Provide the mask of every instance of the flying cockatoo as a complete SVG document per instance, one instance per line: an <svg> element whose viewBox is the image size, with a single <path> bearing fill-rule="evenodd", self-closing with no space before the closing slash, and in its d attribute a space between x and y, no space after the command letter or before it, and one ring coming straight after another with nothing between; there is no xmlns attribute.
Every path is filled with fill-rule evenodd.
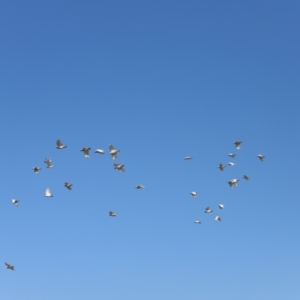
<svg viewBox="0 0 300 300"><path fill-rule="evenodd" d="M206 213L210 213L214 211L210 208L210 207L206 207L205 212Z"/></svg>
<svg viewBox="0 0 300 300"><path fill-rule="evenodd" d="M125 172L125 168L124 170L125 165L120 164L116 163L114 165L114 169L116 169L121 172Z"/></svg>
<svg viewBox="0 0 300 300"><path fill-rule="evenodd" d="M90 157L89 154L89 150L91 150L91 148L87 148L85 147L80 150L80 151L84 153L85 158L89 158Z"/></svg>
<svg viewBox="0 0 300 300"><path fill-rule="evenodd" d="M184 160L191 160L193 158L191 156L188 156L184 157Z"/></svg>
<svg viewBox="0 0 300 300"><path fill-rule="evenodd" d="M216 216L215 219L217 221L221 221L221 217L220 216Z"/></svg>
<svg viewBox="0 0 300 300"><path fill-rule="evenodd" d="M220 209L224 209L224 205L223 204L219 204L218 206Z"/></svg>
<svg viewBox="0 0 300 300"><path fill-rule="evenodd" d="M34 173L37 174L38 174L38 173L41 169L41 168L37 166L33 168Z"/></svg>
<svg viewBox="0 0 300 300"><path fill-rule="evenodd" d="M193 198L197 198L198 193L194 191L189 193L191 194Z"/></svg>
<svg viewBox="0 0 300 300"><path fill-rule="evenodd" d="M235 141L234 144L236 148L236 149L240 150L241 149L240 145L241 147L242 141Z"/></svg>
<svg viewBox="0 0 300 300"><path fill-rule="evenodd" d="M138 185L134 188L139 189L141 189L146 188L142 185Z"/></svg>
<svg viewBox="0 0 300 300"><path fill-rule="evenodd" d="M109 211L109 216L114 217L117 215L115 212L111 211Z"/></svg>
<svg viewBox="0 0 300 300"><path fill-rule="evenodd" d="M201 224L201 221L197 220L195 220L194 223L197 224Z"/></svg>
<svg viewBox="0 0 300 300"><path fill-rule="evenodd" d="M115 147L111 144L109 145L110 155L111 155L113 160L116 160L117 158L117 153L121 151L120 150L113 148Z"/></svg>
<svg viewBox="0 0 300 300"><path fill-rule="evenodd" d="M224 170L226 166L221 163L218 165L218 167L222 172Z"/></svg>
<svg viewBox="0 0 300 300"><path fill-rule="evenodd" d="M14 266L9 264L5 262L5 264L8 270L9 269L14 271L15 270Z"/></svg>
<svg viewBox="0 0 300 300"><path fill-rule="evenodd" d="M243 175L243 177L245 180L249 180L251 178L249 176L245 175Z"/></svg>
<svg viewBox="0 0 300 300"><path fill-rule="evenodd" d="M259 161L263 161L265 157L264 155L260 154L256 156L261 160Z"/></svg>
<svg viewBox="0 0 300 300"><path fill-rule="evenodd" d="M71 190L73 185L71 183L65 182L64 187L68 188L67 189Z"/></svg>
<svg viewBox="0 0 300 300"><path fill-rule="evenodd" d="M229 186L232 187L239 185L238 184L239 179L233 179L229 181L228 182Z"/></svg>
<svg viewBox="0 0 300 300"><path fill-rule="evenodd" d="M67 146L63 144L60 140L59 138L56 142L57 146L56 149L63 149L67 147Z"/></svg>
<svg viewBox="0 0 300 300"><path fill-rule="evenodd" d="M49 168L53 168L52 160L50 158L46 158L44 162L48 165L45 167Z"/></svg>
<svg viewBox="0 0 300 300"><path fill-rule="evenodd" d="M231 158L235 158L236 154L230 153L227 155L231 157Z"/></svg>
<svg viewBox="0 0 300 300"><path fill-rule="evenodd" d="M234 166L236 164L232 162L228 162L227 165L232 166Z"/></svg>
<svg viewBox="0 0 300 300"><path fill-rule="evenodd" d="M19 202L20 201L16 199L12 199L11 201L13 205L18 206Z"/></svg>
<svg viewBox="0 0 300 300"><path fill-rule="evenodd" d="M105 153L104 150L100 149L96 149L94 153L100 154L104 154Z"/></svg>
<svg viewBox="0 0 300 300"><path fill-rule="evenodd" d="M49 186L47 189L46 187L45 193L45 197L53 197L53 194L52 196Z"/></svg>

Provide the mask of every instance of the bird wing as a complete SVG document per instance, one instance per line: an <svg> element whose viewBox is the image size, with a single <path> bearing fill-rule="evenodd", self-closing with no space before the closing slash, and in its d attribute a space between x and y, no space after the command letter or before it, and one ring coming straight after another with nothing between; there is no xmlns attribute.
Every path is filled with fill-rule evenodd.
<svg viewBox="0 0 300 300"><path fill-rule="evenodd" d="M57 146L60 147L64 145L62 143L59 138L56 142Z"/></svg>
<svg viewBox="0 0 300 300"><path fill-rule="evenodd" d="M116 150L112 144L109 145L109 150Z"/></svg>
<svg viewBox="0 0 300 300"><path fill-rule="evenodd" d="M45 195L47 197L51 196L51 193L50 188L46 188Z"/></svg>

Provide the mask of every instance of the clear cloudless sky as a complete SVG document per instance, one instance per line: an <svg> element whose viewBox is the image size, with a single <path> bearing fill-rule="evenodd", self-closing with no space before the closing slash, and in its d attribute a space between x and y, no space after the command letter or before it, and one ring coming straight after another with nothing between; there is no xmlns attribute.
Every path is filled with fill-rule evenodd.
<svg viewBox="0 0 300 300"><path fill-rule="evenodd" d="M300 76L299 1L177 1L101 0L5 1L0 2L0 86L1 170L0 267L1 281L0 300L214 300L298 300L300 292L299 195L299 116ZM108 149L110 143L120 150L117 161L125 165L124 174L115 170ZM81 147L92 147L91 157L87 160L80 151ZM231 160L237 164L220 172L217 167L219 163L227 164ZM234 178L240 179L238 187L230 188L226 182ZM55 167L48 170L43 162L49 156ZM56 150L57 138L68 146L63 150ZM54 198L44 198L45 187L50 187ZM232 143L237 140L243 141L241 150L236 150ZM72 192L63 187L65 180L73 184ZM15 272L6 269L4 262L15 265ZM11 204L13 197L21 201L18 208ZM93 154L96 148L104 149L105 155ZM32 171L34 165L43 168L38 175ZM203 212L208 205L214 210L210 215ZM115 218L107 216L110 209L118 214ZM136 184L144 184L145 190L135 190ZM198 191L197 199L191 198L190 191ZM262 163L256 156L260 153L266 156ZM229 152L237 153L235 160L227 156ZM191 161L182 160L187 155L194 156ZM221 223L214 220L216 215L223 217ZM226 206L222 211L217 207L220 202ZM251 176L249 181L242 179L243 174ZM193 224L200 219L201 225Z"/></svg>

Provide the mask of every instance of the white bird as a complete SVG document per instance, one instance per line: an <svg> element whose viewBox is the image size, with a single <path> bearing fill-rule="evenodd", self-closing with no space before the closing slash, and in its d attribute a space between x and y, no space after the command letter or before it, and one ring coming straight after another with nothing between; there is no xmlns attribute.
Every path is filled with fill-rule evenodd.
<svg viewBox="0 0 300 300"><path fill-rule="evenodd" d="M236 154L230 153L227 155L233 158L235 158Z"/></svg>
<svg viewBox="0 0 300 300"><path fill-rule="evenodd" d="M191 156L188 156L184 157L184 160L191 160L193 158Z"/></svg>
<svg viewBox="0 0 300 300"><path fill-rule="evenodd" d="M64 145L63 144L60 140L59 138L56 142L57 146L56 149L63 149L67 147L68 146Z"/></svg>
<svg viewBox="0 0 300 300"><path fill-rule="evenodd" d="M242 143L242 141L235 141L234 144L236 148L236 149L240 150L240 147Z"/></svg>
<svg viewBox="0 0 300 300"><path fill-rule="evenodd" d="M232 162L228 162L227 165L232 166L234 166L236 164Z"/></svg>
<svg viewBox="0 0 300 300"><path fill-rule="evenodd" d="M37 166L33 168L34 173L37 174L38 174L38 173L41 169L41 168Z"/></svg>
<svg viewBox="0 0 300 300"><path fill-rule="evenodd" d="M256 156L261 160L259 161L263 161L265 157L264 155L260 154Z"/></svg>
<svg viewBox="0 0 300 300"><path fill-rule="evenodd" d="M238 184L239 179L233 179L229 181L228 182L229 186L232 187L239 185Z"/></svg>
<svg viewBox="0 0 300 300"><path fill-rule="evenodd" d="M191 194L193 198L197 198L198 193L194 191L189 193Z"/></svg>
<svg viewBox="0 0 300 300"><path fill-rule="evenodd" d="M206 207L205 212L206 213L210 213L214 211L210 208L210 207Z"/></svg>
<svg viewBox="0 0 300 300"><path fill-rule="evenodd" d="M117 215L115 212L111 211L109 211L109 216L114 217Z"/></svg>
<svg viewBox="0 0 300 300"><path fill-rule="evenodd" d="M85 147L80 150L80 151L84 153L85 158L89 158L90 157L89 154L89 150L91 150L91 148L90 148Z"/></svg>
<svg viewBox="0 0 300 300"><path fill-rule="evenodd" d="M45 197L53 197L53 194L52 196L49 186L47 189L46 187L45 193Z"/></svg>
<svg viewBox="0 0 300 300"><path fill-rule="evenodd" d="M96 149L94 153L103 154L105 153L104 150L100 149Z"/></svg>
<svg viewBox="0 0 300 300"><path fill-rule="evenodd" d="M64 187L68 188L67 189L71 190L73 185L71 183L65 182Z"/></svg>
<svg viewBox="0 0 300 300"><path fill-rule="evenodd" d="M224 206L223 204L219 204L218 206L221 210L222 208L223 210Z"/></svg>
<svg viewBox="0 0 300 300"><path fill-rule="evenodd" d="M218 167L222 172L224 170L226 166L221 163L218 165Z"/></svg>
<svg viewBox="0 0 300 300"><path fill-rule="evenodd" d="M116 160L117 159L117 155L119 151L120 153L120 150L115 149L113 145L111 144L109 145L110 155L111 155L113 160Z"/></svg>
<svg viewBox="0 0 300 300"><path fill-rule="evenodd" d="M46 158L44 162L48 165L45 167L49 168L53 168L52 160L50 158Z"/></svg>
<svg viewBox="0 0 300 300"><path fill-rule="evenodd" d="M19 202L20 201L16 199L12 199L11 201L13 205L18 206Z"/></svg>
<svg viewBox="0 0 300 300"><path fill-rule="evenodd" d="M5 262L5 264L7 268L8 269L15 271L13 270L15 270L13 265L11 265Z"/></svg>
<svg viewBox="0 0 300 300"><path fill-rule="evenodd" d="M124 170L125 165L120 164L116 163L114 165L114 169L116 169L121 172L125 172L125 168Z"/></svg>
<svg viewBox="0 0 300 300"><path fill-rule="evenodd" d="M245 180L249 180L251 178L249 176L245 175L243 175L243 177Z"/></svg>
<svg viewBox="0 0 300 300"><path fill-rule="evenodd" d="M216 216L215 219L217 221L221 221L221 217L220 216Z"/></svg>
<svg viewBox="0 0 300 300"><path fill-rule="evenodd" d="M201 221L197 220L195 220L194 223L197 224L201 224Z"/></svg>
<svg viewBox="0 0 300 300"><path fill-rule="evenodd" d="M134 188L139 189L141 189L146 188L142 185L138 185Z"/></svg>

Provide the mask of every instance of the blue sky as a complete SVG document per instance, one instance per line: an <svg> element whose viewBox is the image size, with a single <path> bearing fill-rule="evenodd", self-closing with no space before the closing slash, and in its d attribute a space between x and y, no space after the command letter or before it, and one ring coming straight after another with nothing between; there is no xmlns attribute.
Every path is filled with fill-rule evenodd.
<svg viewBox="0 0 300 300"><path fill-rule="evenodd" d="M12 300L164 300L168 299L299 300L299 205L297 172L299 168L299 86L300 80L299 1L77 1L0 1L1 58L0 123L2 136L1 175L1 208L0 231L2 242L1 299ZM113 161L108 154L109 143L121 150L117 161L125 165L126 172L121 173L113 169ZM229 162L228 152L236 153L236 165L221 172L217 169L218 164ZM91 158L86 160L80 150L83 146L92 148ZM241 178L238 187L231 189L226 182L233 178ZM67 149L57 151L55 141L59 138L67 145ZM46 170L43 160L50 156L55 168ZM55 196L50 199L44 198L44 190L49 186ZM233 143L236 139L243 141L241 150L235 150ZM14 264L16 271L5 270L4 261ZM65 181L73 182L73 190L69 191L63 187ZM96 147L106 150L104 156L93 154ZM11 198L20 199L20 207L13 207ZM43 169L37 176L31 169L37 165ZM203 214L206 206L213 207L213 214ZM256 157L260 152L267 157L262 163ZM117 212L117 218L107 217L110 210ZM195 200L189 193L195 190L200 194ZM137 184L146 185L144 190L135 190ZM218 203L226 205L224 211L218 211ZM222 222L213 221L216 215L222 215ZM241 179L243 174L251 176L248 182ZM190 162L182 159L187 155L194 156ZM193 224L195 219L202 220L202 225Z"/></svg>

